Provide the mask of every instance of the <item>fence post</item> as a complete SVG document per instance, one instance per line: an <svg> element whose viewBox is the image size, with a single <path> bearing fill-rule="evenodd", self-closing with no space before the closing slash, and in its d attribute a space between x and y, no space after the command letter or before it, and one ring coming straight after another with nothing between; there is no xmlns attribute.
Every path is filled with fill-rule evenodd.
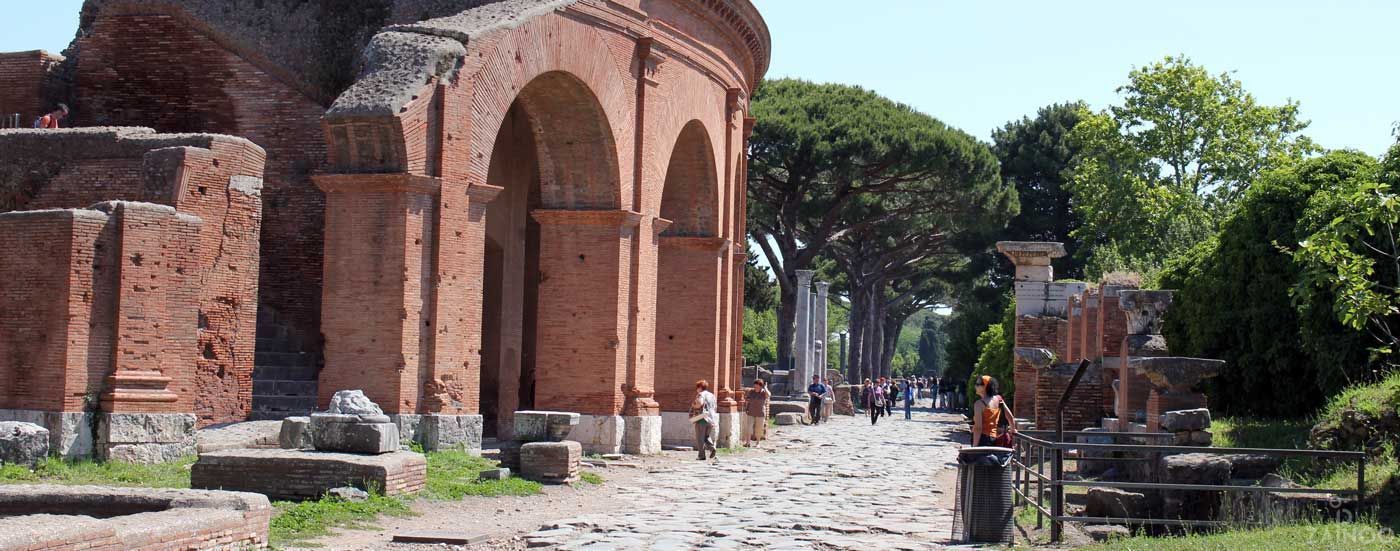
<svg viewBox="0 0 1400 551"><path fill-rule="evenodd" d="M1043 516L1044 476L1045 450L1044 445L1037 445L1038 452L1037 471L1038 471L1036 497L1035 502L1037 514L1037 529L1043 529Z"/></svg>
<svg viewBox="0 0 1400 551"><path fill-rule="evenodd" d="M1356 510L1358 521L1362 509L1362 505L1366 495L1365 478L1365 472L1366 458L1363 450L1363 455L1358 461L1357 488Z"/></svg>

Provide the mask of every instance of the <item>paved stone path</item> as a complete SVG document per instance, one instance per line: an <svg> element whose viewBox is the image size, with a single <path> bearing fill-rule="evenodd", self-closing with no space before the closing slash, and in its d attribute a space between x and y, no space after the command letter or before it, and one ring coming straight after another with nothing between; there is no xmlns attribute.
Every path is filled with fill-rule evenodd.
<svg viewBox="0 0 1400 551"><path fill-rule="evenodd" d="M909 422L898 412L872 427L866 417L837 417L833 422L811 427L787 427L766 446L776 452L752 450L721 456L718 463L693 461L657 471L645 477L645 486L619 489L614 512L585 515L554 522L525 537L529 547L587 550L650 549L941 549L951 530L952 477L947 470L955 468L956 446L950 438L962 417L920 412Z"/></svg>

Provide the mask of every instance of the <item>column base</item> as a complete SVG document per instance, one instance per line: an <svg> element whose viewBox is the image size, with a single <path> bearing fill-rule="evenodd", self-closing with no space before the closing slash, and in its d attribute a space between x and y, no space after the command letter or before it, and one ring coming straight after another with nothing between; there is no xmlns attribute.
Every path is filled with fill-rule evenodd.
<svg viewBox="0 0 1400 551"><path fill-rule="evenodd" d="M580 416L579 424L570 431L567 440L581 442L585 454L605 454L622 453L625 429L623 416L617 415L592 415L584 414Z"/></svg>
<svg viewBox="0 0 1400 551"><path fill-rule="evenodd" d="M623 416L625 429L623 445L623 453L638 455L654 455L662 453L662 418L658 415L649 415L645 416Z"/></svg>
<svg viewBox="0 0 1400 551"><path fill-rule="evenodd" d="M11 421L32 423L46 428L50 435L49 449L51 454L68 459L90 458L95 453L94 438L96 423L95 415L90 412L55 412L36 410L14 409L0 409L0 421Z"/></svg>
<svg viewBox="0 0 1400 551"><path fill-rule="evenodd" d="M743 418L743 412L733 411L735 412L719 413L719 430L717 435L716 446L720 448L728 448L739 447L742 443L741 430Z"/></svg>
<svg viewBox="0 0 1400 551"><path fill-rule="evenodd" d="M420 414L390 414L390 419L398 428L401 444L408 445L419 442L425 451L456 450L465 451L473 455L480 455L483 431L484 418L480 415Z"/></svg>
<svg viewBox="0 0 1400 551"><path fill-rule="evenodd" d="M95 439L97 455L100 459L139 463L161 463L196 454L194 427L196 423L196 415L180 413L105 413L100 415Z"/></svg>
<svg viewBox="0 0 1400 551"><path fill-rule="evenodd" d="M661 422L661 443L670 446L693 446L695 442L695 434L693 426L689 419L689 412L663 411L660 416Z"/></svg>

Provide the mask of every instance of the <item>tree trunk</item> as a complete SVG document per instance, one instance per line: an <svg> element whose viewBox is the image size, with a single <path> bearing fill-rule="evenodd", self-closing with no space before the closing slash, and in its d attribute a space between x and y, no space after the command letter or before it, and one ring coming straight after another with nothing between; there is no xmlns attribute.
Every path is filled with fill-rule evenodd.
<svg viewBox="0 0 1400 551"><path fill-rule="evenodd" d="M863 290L857 286L852 286L851 293L850 310L848 320L847 379L853 384L861 384L865 377L861 364L861 356L862 336L864 328L860 321L864 315L865 309Z"/></svg>
<svg viewBox="0 0 1400 551"><path fill-rule="evenodd" d="M862 360L864 369L871 374L872 379L883 376L879 368L879 348L880 344L879 325L873 322L878 318L878 302L875 297L878 287L872 286L867 289L865 300L867 309L862 322L865 327L863 333L864 339Z"/></svg>
<svg viewBox="0 0 1400 551"><path fill-rule="evenodd" d="M884 350L884 371L893 374L892 367L892 360L896 353L898 341L903 329L903 320L900 320L893 316L886 316L883 324Z"/></svg>

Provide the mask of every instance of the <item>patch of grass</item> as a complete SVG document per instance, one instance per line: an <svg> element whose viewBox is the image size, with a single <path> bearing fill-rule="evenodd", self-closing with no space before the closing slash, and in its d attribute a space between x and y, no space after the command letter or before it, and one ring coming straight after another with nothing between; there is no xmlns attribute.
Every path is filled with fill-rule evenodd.
<svg viewBox="0 0 1400 551"><path fill-rule="evenodd" d="M462 451L439 451L426 454L428 463L426 487L422 495L430 499L445 500L457 500L469 495L487 497L508 495L513 496L526 496L540 493L542 488L539 483L513 477L502 480L479 480L480 472L497 467L498 462L474 456Z"/></svg>
<svg viewBox="0 0 1400 551"><path fill-rule="evenodd" d="M381 515L408 516L413 514L407 502L401 498L384 496L377 492L371 492L369 499L360 502L344 501L329 496L316 501L294 502L280 501L273 504L277 511L270 524L270 539L274 546L307 540L329 535L332 528L364 529L374 527L372 522Z"/></svg>
<svg viewBox="0 0 1400 551"><path fill-rule="evenodd" d="M169 462L147 465L116 461L68 460L50 457L38 464L34 470L18 465L6 465L0 468L0 484L33 483L47 483L67 485L96 485L165 488L188 488L190 484L190 468L196 458L192 456Z"/></svg>
<svg viewBox="0 0 1400 551"><path fill-rule="evenodd" d="M1207 535L1156 538L1143 536L1122 539L1107 543L1082 547L1080 551L1227 551L1265 549L1272 551L1312 551L1336 549L1345 549L1349 551L1380 551L1393 550L1400 546L1400 540L1375 525L1350 523L1307 524L1243 530Z"/></svg>
<svg viewBox="0 0 1400 551"><path fill-rule="evenodd" d="M594 485L600 485L604 483L604 479L599 474L589 471L585 471L580 474L580 478L583 483Z"/></svg>
<svg viewBox="0 0 1400 551"><path fill-rule="evenodd" d="M1330 399L1322 414L1322 418L1338 418L1347 407L1373 417L1379 417L1386 413L1400 408L1400 371L1396 371L1377 383L1352 385Z"/></svg>
<svg viewBox="0 0 1400 551"><path fill-rule="evenodd" d="M1212 420L1210 430L1213 434L1213 447L1272 448L1270 449L1309 449L1308 436L1313 423L1311 419L1271 419L1248 417L1225 417Z"/></svg>
<svg viewBox="0 0 1400 551"><path fill-rule="evenodd" d="M716 451L718 455L731 455L745 452L749 449L741 446L732 447L718 448L717 447Z"/></svg>

